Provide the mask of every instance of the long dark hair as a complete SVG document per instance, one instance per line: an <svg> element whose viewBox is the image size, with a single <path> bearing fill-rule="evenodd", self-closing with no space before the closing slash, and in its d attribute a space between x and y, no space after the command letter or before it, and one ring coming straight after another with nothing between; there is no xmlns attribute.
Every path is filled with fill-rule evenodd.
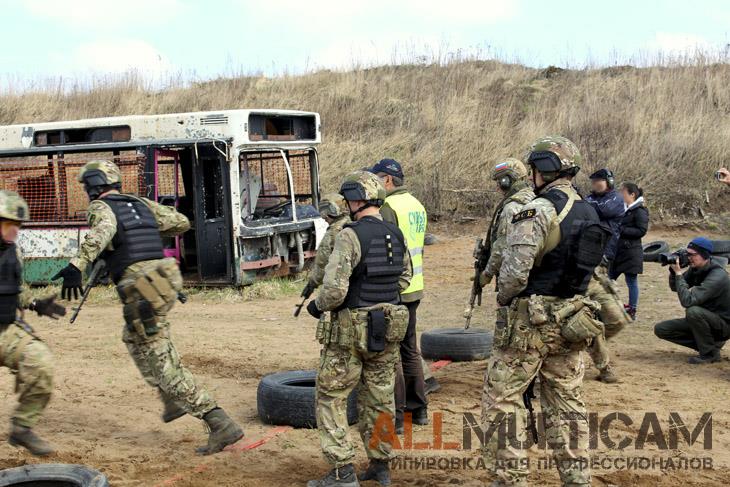
<svg viewBox="0 0 730 487"><path fill-rule="evenodd" d="M634 194L636 199L643 196L643 189L641 188L636 184L632 182L625 182L620 186L623 188L630 194Z"/></svg>

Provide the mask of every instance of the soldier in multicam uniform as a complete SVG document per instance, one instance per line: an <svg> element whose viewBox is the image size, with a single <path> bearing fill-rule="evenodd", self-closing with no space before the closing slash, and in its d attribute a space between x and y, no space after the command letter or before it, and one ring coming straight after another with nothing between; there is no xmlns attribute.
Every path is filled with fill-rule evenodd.
<svg viewBox="0 0 730 487"><path fill-rule="evenodd" d="M487 243L490 247L490 257L486 267L482 274L481 286L490 283L494 277L498 275L503 260L503 256L506 244L506 236L514 215L518 213L523 206L533 200L536 195L527 182L528 171L526 167L520 160L513 158L508 158L494 166L491 172L491 179L497 183L504 196L495 211L487 235Z"/></svg>
<svg viewBox="0 0 730 487"><path fill-rule="evenodd" d="M332 311L332 321L320 320L316 336L323 346L316 382L317 421L321 445L326 458L333 468L323 479L309 481L307 487L347 486L354 487L359 485L352 463L355 455L354 447L349 437L346 413L347 398L353 389L358 385L359 429L370 464L359 480L378 480L383 487L390 484L389 460L392 454L390 442L379 440L388 432L374 431L376 426L388 421L392 433L395 410L394 400L395 366L399 359L398 348L408 325L407 307L399 305L399 292L408 287L412 273L410 261L404 237L396 226L383 221L378 211L385 197L384 187L375 175L361 170L346 177L340 191L346 200L354 223L345 226L337 237L325 271L322 288L317 298L309 303L307 311L316 318L320 318L323 312Z"/></svg>
<svg viewBox="0 0 730 487"><path fill-rule="evenodd" d="M142 198L121 193L121 172L113 162L104 160L88 162L81 170L78 180L83 183L91 201L87 214L90 229L79 250L79 254L53 278L63 278L63 296L69 299L81 286L81 271L98 258L104 259L122 302L125 322L123 337L130 354L146 382L157 389L164 404L163 422L169 422L188 414L205 421L209 429L209 444L196 450L201 454L213 454L243 437L243 431L216 403L207 390L198 384L191 372L184 367L171 339L167 314L173 306L182 287L182 277L174 258L164 258L161 237L178 235L191 228L188 219L173 208Z"/></svg>
<svg viewBox="0 0 730 487"><path fill-rule="evenodd" d="M322 196L319 205L319 210L320 214L327 222L329 226L318 248L313 267L310 273L307 285L302 294L309 296L318 287L322 284L325 273L325 268L334 247L334 243L337 236L344 226L351 222L345 200L342 195L335 193L330 193Z"/></svg>
<svg viewBox="0 0 730 487"><path fill-rule="evenodd" d="M588 431L586 410L581 395L584 366L581 352L601 329L593 314L598 305L584 296L594 268L600 263L608 234L601 226L595 210L580 198L570 183L578 171L581 157L576 146L564 137L550 136L539 139L532 145L527 161L532 169L537 197L513 217L499 274L497 300L500 305L494 339L494 348L485 379L482 417L485 427L497 428L484 447L485 458L499 478L491 486L525 486L528 469L526 450L531 444L526 435L527 416L523 395L539 374L540 396L548 443L554 448L553 453L564 486L590 485L590 463L586 452Z"/></svg>
<svg viewBox="0 0 730 487"><path fill-rule="evenodd" d="M9 441L12 446L23 446L36 456L43 456L52 453L53 449L48 443L36 435L32 429L40 418L50 399L52 391L53 365L52 355L48 347L18 315L18 310L27 309L35 311L40 315L57 319L65 314L65 308L55 303L55 296L33 300L22 279L22 259L16 241L21 223L29 220L29 210L26 202L16 192L1 190L0 195L0 364L9 368L16 377L16 392L20 393L18 405L13 416Z"/></svg>

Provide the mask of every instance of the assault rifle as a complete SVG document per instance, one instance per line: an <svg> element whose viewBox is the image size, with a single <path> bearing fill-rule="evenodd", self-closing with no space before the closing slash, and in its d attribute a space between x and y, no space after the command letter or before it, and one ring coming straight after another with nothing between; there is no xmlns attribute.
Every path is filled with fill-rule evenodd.
<svg viewBox="0 0 730 487"><path fill-rule="evenodd" d="M301 303L295 306L294 317L298 317L305 303L310 297L316 288L310 285L309 281L302 292L300 296L303 298Z"/></svg>
<svg viewBox="0 0 730 487"><path fill-rule="evenodd" d="M534 411L532 403L532 399L535 399L534 388L535 383L535 379L533 379L526 390L523 395L523 401L525 406L528 411L529 415L529 422L528 429L532 436L534 443L537 444L538 442L538 433L536 425L536 420Z"/></svg>
<svg viewBox="0 0 730 487"><path fill-rule="evenodd" d="M469 308L466 314L465 330L469 328L475 305L481 306L483 290L480 281L482 272L485 270L491 254L491 247L484 245L484 239L480 238L476 240L473 256L474 258L474 274L469 304Z"/></svg>
<svg viewBox="0 0 730 487"><path fill-rule="evenodd" d="M98 259L95 263L83 292L81 299L77 307L74 308L74 311L70 319L70 323L73 324L77 317L83 305L90 293L91 288L96 285L106 265L104 259Z"/></svg>

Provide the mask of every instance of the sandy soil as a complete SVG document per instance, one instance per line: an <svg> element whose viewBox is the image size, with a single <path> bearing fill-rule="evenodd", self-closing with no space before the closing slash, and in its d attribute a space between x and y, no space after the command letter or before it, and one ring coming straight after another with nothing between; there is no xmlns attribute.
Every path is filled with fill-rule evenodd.
<svg viewBox="0 0 730 487"><path fill-rule="evenodd" d="M155 393L143 383L120 339L121 310L117 304L88 306L75 325L34 318L33 323L56 354L56 393L38 432L56 444L59 451L50 461L88 464L104 471L114 486L168 485L185 486L270 486L299 485L322 474L328 469L321 455L315 430L291 430L280 434L258 448L202 458L194 455L194 448L207 438L200 422L189 416L166 426L159 420L160 404ZM702 450L702 438L690 448L681 439L677 450L660 450L652 441L642 450L609 451L604 445L592 453L599 459L609 457L710 458L713 469L594 470L594 485L638 486L725 485L730 477L730 419L726 407L730 398L730 362L692 367L685 363L691 352L657 340L652 331L655 321L680 314L682 310L666 285L665 270L650 264L641 280L642 298L638 321L610 342L622 383L608 386L595 381L595 368L586 372L585 397L590 410L603 415L618 411L627 413L635 422L628 427L615 422L610 435L615 441L626 435L636 438L644 412L656 412L666 435L669 411L678 411L691 430L704 412L713 412L713 449ZM215 304L196 297L184 306L176 306L171 316L175 341L184 361L212 391L222 405L244 426L248 437L237 446L246 446L273 431L256 418L256 386L262 375L283 370L315 368L318 354L313 321L303 316L298 320L291 317L296 295L279 301L265 300L235 304ZM473 236L457 236L453 228L440 227L440 244L429 247L425 258L429 292L420 309L419 330L462 324L461 314L467 297ZM430 411L443 413L443 441L462 442L462 412L478 414L485 362L451 364L436 372L443 389L431 397ZM482 469L395 470L395 486L482 485L492 477ZM0 446L0 467L4 468L37 462L33 457L2 442ZM8 418L15 403L12 376L5 371L0 377L1 414ZM476 465L478 450L464 451L438 450L400 451L407 457L471 457ZM494 297L490 293L475 318L473 326L492 326ZM538 470L533 462L532 485L560 485L555 469ZM414 428L414 442L433 442L431 426ZM663 236L675 242L686 241L688 236L664 232ZM549 455L533 447L532 462ZM358 465L365 466L365 456L358 444ZM354 427L351 434L360 442Z"/></svg>

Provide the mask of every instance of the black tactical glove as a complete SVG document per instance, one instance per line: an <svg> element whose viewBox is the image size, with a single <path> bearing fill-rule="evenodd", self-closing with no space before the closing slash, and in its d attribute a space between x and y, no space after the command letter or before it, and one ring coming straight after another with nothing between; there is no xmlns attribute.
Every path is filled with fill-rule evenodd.
<svg viewBox="0 0 730 487"><path fill-rule="evenodd" d="M47 316L55 320L56 320L61 316L66 316L66 308L63 306L55 303L56 295L40 299L36 299L32 301L29 307L30 311L36 311L41 316Z"/></svg>
<svg viewBox="0 0 730 487"><path fill-rule="evenodd" d="M316 288L318 286L316 286L310 281L308 281L306 285L301 294L301 297L307 299L309 298Z"/></svg>
<svg viewBox="0 0 730 487"><path fill-rule="evenodd" d="M66 300L71 300L73 295L73 299L78 299L83 292L82 285L82 272L73 265L69 263L66 267L53 276L50 280L55 280L61 278L63 279L61 297Z"/></svg>
<svg viewBox="0 0 730 487"><path fill-rule="evenodd" d="M317 319L321 318L322 312L317 308L315 300L308 302L307 308L307 312L313 317Z"/></svg>

